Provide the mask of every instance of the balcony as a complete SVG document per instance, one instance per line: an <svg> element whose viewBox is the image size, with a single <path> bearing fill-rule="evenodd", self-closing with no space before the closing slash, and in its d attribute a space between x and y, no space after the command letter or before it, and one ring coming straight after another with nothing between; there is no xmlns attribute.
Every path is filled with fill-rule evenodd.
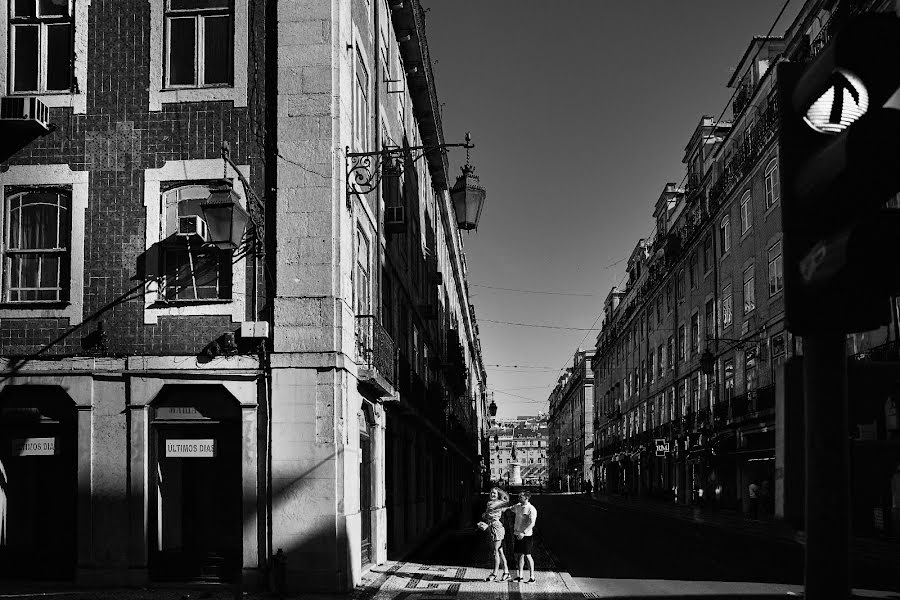
<svg viewBox="0 0 900 600"><path fill-rule="evenodd" d="M356 319L356 343L359 382L366 385L382 398L395 397L395 346L393 341L386 331L373 315L358 315Z"/></svg>

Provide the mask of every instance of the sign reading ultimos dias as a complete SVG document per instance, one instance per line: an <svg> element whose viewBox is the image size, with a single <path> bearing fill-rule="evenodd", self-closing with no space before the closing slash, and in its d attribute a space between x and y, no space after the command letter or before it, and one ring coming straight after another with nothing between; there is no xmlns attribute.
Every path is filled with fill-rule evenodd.
<svg viewBox="0 0 900 600"><path fill-rule="evenodd" d="M211 458L216 456L216 447L214 439L167 439L165 443L165 454L167 458Z"/></svg>
<svg viewBox="0 0 900 600"><path fill-rule="evenodd" d="M56 438L52 437L43 437L39 438L20 438L11 440L11 455L19 457L26 456L53 456L56 452Z"/></svg>

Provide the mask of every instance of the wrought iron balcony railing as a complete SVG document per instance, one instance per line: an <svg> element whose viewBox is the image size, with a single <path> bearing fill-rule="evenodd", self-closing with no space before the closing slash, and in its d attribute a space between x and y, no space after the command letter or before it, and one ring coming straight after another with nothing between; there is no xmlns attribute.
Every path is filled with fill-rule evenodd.
<svg viewBox="0 0 900 600"><path fill-rule="evenodd" d="M356 320L356 338L357 360L360 380L372 385L383 396L393 396L395 380L395 344L385 329L376 319L374 315L357 315Z"/></svg>

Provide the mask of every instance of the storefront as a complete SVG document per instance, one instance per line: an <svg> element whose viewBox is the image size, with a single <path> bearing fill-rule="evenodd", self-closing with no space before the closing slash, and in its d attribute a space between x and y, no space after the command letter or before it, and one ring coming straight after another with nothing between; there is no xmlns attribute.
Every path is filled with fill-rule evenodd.
<svg viewBox="0 0 900 600"><path fill-rule="evenodd" d="M241 410L236 401L216 386L171 386L152 408L150 455L152 486L149 535L149 576L155 580L187 580L232 581L240 574L242 553L242 465Z"/></svg>
<svg viewBox="0 0 900 600"><path fill-rule="evenodd" d="M76 540L78 495L77 482L77 413L75 405L59 386L8 386L0 397L0 578L72 579L76 566Z"/></svg>

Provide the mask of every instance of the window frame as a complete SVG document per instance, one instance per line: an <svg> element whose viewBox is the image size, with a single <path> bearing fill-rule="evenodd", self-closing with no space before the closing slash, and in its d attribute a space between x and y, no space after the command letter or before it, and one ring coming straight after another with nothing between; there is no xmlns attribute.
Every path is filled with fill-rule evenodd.
<svg viewBox="0 0 900 600"><path fill-rule="evenodd" d="M228 7L218 7L183 9L170 9L172 0L163 0L163 90L223 88L233 88L235 81L235 72L234 49L236 45L235 28L235 0L227 0ZM228 82L205 83L206 65L206 19L211 18L219 18L228 17L228 32L232 54L228 58ZM189 20L194 20L194 83L184 84L172 84L171 79L171 69L170 58L172 35L171 29L173 20Z"/></svg>
<svg viewBox="0 0 900 600"><path fill-rule="evenodd" d="M741 236L742 236L748 232L752 227L753 216L752 215L752 195L750 190L747 189L741 199L740 204Z"/></svg>
<svg viewBox="0 0 900 600"><path fill-rule="evenodd" d="M780 188L778 158L772 158L767 165L764 172L765 206L767 211L780 201Z"/></svg>
<svg viewBox="0 0 900 600"><path fill-rule="evenodd" d="M734 322L733 305L733 295L732 284L729 284L723 287L722 296L722 306L723 330L731 326Z"/></svg>
<svg viewBox="0 0 900 600"><path fill-rule="evenodd" d="M7 3L8 14L5 20L8 33L8 63L9 73L6 90L12 95L71 94L74 80L74 43L75 17L73 0L68 0L66 4L68 15L40 15L40 0L32 0L34 7L34 16L19 16L14 14L15 0L0 0ZM16 66L16 30L37 27L37 42L36 69L37 85L35 89L15 90ZM69 53L68 84L66 88L48 89L49 55L48 57L49 32L50 26L69 25L68 49Z"/></svg>
<svg viewBox="0 0 900 600"><path fill-rule="evenodd" d="M776 295L784 289L783 245L780 239L771 245L767 251L768 268L767 270L769 298ZM772 251L778 246L778 253L773 256Z"/></svg>
<svg viewBox="0 0 900 600"><path fill-rule="evenodd" d="M3 224L0 251L0 304L11 306L56 305L68 303L71 283L72 227L72 186L46 185L48 186L7 186L1 198L3 215L0 219ZM52 193L57 196L56 211L56 246L52 248L20 247L13 248L11 244L13 215L13 203L32 193ZM31 256L40 257L37 279L38 288L12 287L12 264L15 257ZM41 287L43 256L54 256L57 261L56 285L51 287ZM12 299L14 289L20 293L31 291L38 293L54 290L57 296L51 299L23 298ZM24 206L20 203L18 210L22 210ZM21 223L21 218L15 219Z"/></svg>
<svg viewBox="0 0 900 600"><path fill-rule="evenodd" d="M165 237L165 209L163 193L180 187L174 184L202 184L214 180L222 179L222 159L167 160L161 168L144 170L145 242L148 273L159 273L162 259L157 251ZM247 284L246 256L233 253L231 261L231 277L230 284L233 291L229 299L165 302L163 289L158 278L150 278L144 290L144 324L157 324L160 316L228 315L232 322L243 322L246 316ZM238 178L229 167L228 177L232 182L242 206L246 206L247 192ZM237 165L238 169L248 180L251 174L249 165Z"/></svg>
<svg viewBox="0 0 900 600"><path fill-rule="evenodd" d="M0 245L6 244L6 202L7 190L26 187L39 188L62 188L70 190L69 215L69 264L67 286L69 290L66 301L54 302L26 302L0 303L0 320L7 318L65 318L72 326L81 323L83 318L84 263L85 253L84 239L88 198L88 185L89 175L87 171L73 171L68 164L41 164L37 165L10 165L0 180L0 233ZM0 280L6 280L4 261L0 260Z"/></svg>
<svg viewBox="0 0 900 600"><path fill-rule="evenodd" d="M719 229L720 239L720 243L722 250L722 256L726 255L730 250L731 246L730 223L730 215L726 215L721 219Z"/></svg>
<svg viewBox="0 0 900 600"><path fill-rule="evenodd" d="M754 311L756 307L755 292L755 265L750 265L743 271L742 282L743 308L743 314L746 315ZM749 295L748 292L748 284L749 286Z"/></svg>
<svg viewBox="0 0 900 600"><path fill-rule="evenodd" d="M160 112L165 104L190 102L231 101L234 107L248 107L248 70L250 41L249 30L249 0L230 0L231 14L231 85L217 84L200 87L194 86L166 87L167 60L166 13L166 0L148 0L150 5L150 77L148 93L149 99L149 111Z"/></svg>

